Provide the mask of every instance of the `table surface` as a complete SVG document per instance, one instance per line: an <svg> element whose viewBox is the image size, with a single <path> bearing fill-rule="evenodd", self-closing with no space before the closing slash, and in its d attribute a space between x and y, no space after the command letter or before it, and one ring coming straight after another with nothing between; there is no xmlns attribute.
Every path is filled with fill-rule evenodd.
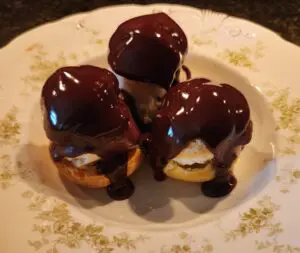
<svg viewBox="0 0 300 253"><path fill-rule="evenodd" d="M199 8L204 8L226 13L235 16L244 18L260 24L273 30L286 39L300 46L300 0L278 0L274 1L268 0L190 0L157 1L145 0L134 1L112 0L20 0L0 0L0 48L9 42L9 41L23 32L46 22L55 20L74 13L82 12L109 5L130 3L147 4L160 2L182 4L190 5Z"/></svg>

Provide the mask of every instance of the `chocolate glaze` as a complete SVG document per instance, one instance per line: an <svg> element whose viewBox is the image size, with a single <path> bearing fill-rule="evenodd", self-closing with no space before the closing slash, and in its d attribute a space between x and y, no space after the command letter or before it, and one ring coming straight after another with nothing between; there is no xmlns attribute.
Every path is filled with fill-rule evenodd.
<svg viewBox="0 0 300 253"><path fill-rule="evenodd" d="M138 109L134 96L133 96L128 92L127 91L122 89L121 92L121 96L122 94L125 103L126 103L130 110L133 118L134 118L136 124L141 132L144 133L149 132L151 129L151 123L145 123L142 119L139 114Z"/></svg>
<svg viewBox="0 0 300 253"><path fill-rule="evenodd" d="M208 147L214 154L214 161L213 161L217 176L214 180L207 183L202 184L203 193L212 197L218 197L226 195L234 188L236 181L230 171L230 168L236 156L235 151L236 147L247 144L251 140L252 132L252 123L250 119L250 113L249 106L244 96L237 90L233 87L227 84L212 84L210 80L206 79L194 79L179 84L170 88L164 99L162 107L158 112L153 122L151 136L151 141L148 137L148 147L150 155L151 164L154 169L156 179L160 180L164 179L163 169L170 159L174 158L179 152L185 148L189 141L198 138L205 142Z"/></svg>
<svg viewBox="0 0 300 253"><path fill-rule="evenodd" d="M174 21L164 12L136 17L126 21L119 26L112 36L109 43L109 51L108 61L113 70L117 73L129 79L138 81L158 84L167 89L171 86L173 81L176 77L176 74L180 68L187 51L188 44L187 39L183 31L178 24Z"/></svg>
<svg viewBox="0 0 300 253"><path fill-rule="evenodd" d="M78 67L65 67L58 70L48 78L42 90L42 95L41 102L44 118L44 126L47 136L52 142L50 150L53 159L57 161L66 157L75 157L85 153L93 153L101 157L108 170L104 174L108 176L112 184L108 189L109 195L116 199L123 199L130 196L133 192L134 188L129 180L127 180L126 172L127 154L130 149L135 147L138 142L139 136L139 131L133 120L129 110L125 103L119 95L120 92L117 79L109 70L86 65ZM119 192L122 187L123 192Z"/></svg>
<svg viewBox="0 0 300 253"><path fill-rule="evenodd" d="M127 178L127 171L128 153L121 153L115 154L110 158L112 159L107 159L103 161L99 160L96 166L98 171L102 174L106 175L110 179L111 183L107 188L107 192L110 197L116 200L123 200L129 198L134 192L135 188L131 180Z"/></svg>
<svg viewBox="0 0 300 253"><path fill-rule="evenodd" d="M185 78L186 76L185 80L190 80L192 78L192 74L191 71L186 65L182 65L182 68L176 72L175 77L175 78L172 83L171 86L174 86L180 83L180 78L179 78L181 70L184 72L185 74Z"/></svg>
<svg viewBox="0 0 300 253"><path fill-rule="evenodd" d="M201 187L204 195L207 196L215 198L219 197L223 197L230 193L235 187L237 183L237 179L235 177L232 173L233 172L228 172L226 176L227 177L221 178L220 176L210 181L206 182L203 183Z"/></svg>
<svg viewBox="0 0 300 253"><path fill-rule="evenodd" d="M190 80L192 77L192 73L190 69L188 69L190 68L185 65L184 66L183 64L182 69L185 73L186 76L186 80Z"/></svg>

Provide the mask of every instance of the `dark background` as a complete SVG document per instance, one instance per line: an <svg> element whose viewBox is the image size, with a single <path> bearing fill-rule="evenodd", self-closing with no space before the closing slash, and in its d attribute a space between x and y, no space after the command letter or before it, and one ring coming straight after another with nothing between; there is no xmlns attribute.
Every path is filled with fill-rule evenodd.
<svg viewBox="0 0 300 253"><path fill-rule="evenodd" d="M31 28L49 21L55 20L64 16L79 12L88 11L103 6L118 4L133 3L145 4L162 2L167 3L173 3L191 5L200 8L208 8L213 10L248 19L267 27L275 31L288 40L296 44L300 45L300 0L217 0L187 0L159 1L143 0L135 1L115 0L111 1L105 0L0 0L0 47L4 45L17 35Z"/></svg>

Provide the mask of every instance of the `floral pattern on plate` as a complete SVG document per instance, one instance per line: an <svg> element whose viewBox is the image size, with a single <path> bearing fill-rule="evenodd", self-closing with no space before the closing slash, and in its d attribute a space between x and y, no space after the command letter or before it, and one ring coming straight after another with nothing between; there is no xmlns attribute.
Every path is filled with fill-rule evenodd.
<svg viewBox="0 0 300 253"><path fill-rule="evenodd" d="M188 7L165 5L153 6L125 6L100 9L90 13L77 15L40 27L21 36L0 51L0 61L2 68L0 78L1 88L0 141L0 198L4 204L1 208L4 213L0 218L5 233L0 233L1 250L9 253L20 252L45 252L49 253L68 252L142 252L181 253L254 252L294 253L300 252L298 231L300 226L298 217L300 206L297 201L300 184L300 159L299 155L300 117L300 80L297 69L299 65L300 49L282 40L274 33L247 21L212 12L198 10ZM82 64L98 56L100 52L105 52L108 40L113 28L125 18L160 10L166 11L185 28L190 42L190 51L214 57L238 70L254 84L269 102L277 122L278 157L267 165L276 171L276 177L254 197L226 212L220 217L209 222L185 228L178 227L167 231L160 231L131 229L89 216L84 210L78 209L64 200L50 194L44 186L46 179L40 178L35 188L31 183L38 168L33 168L29 165L18 160L18 150L32 141L28 137L29 125L32 109L37 106L33 101L38 101L43 81L58 67L68 64ZM285 83L280 73L290 73ZM107 21L110 25L100 26L102 20ZM14 241L14 236L18 238L18 242ZM277 64L279 58L282 64Z"/></svg>

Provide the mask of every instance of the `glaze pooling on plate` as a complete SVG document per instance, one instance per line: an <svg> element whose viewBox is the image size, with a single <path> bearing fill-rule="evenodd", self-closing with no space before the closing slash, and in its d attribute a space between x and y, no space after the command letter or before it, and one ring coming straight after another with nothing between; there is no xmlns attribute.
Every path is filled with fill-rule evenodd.
<svg viewBox="0 0 300 253"><path fill-rule="evenodd" d="M0 190L0 199L7 204L1 206L1 210L4 214L0 221L6 232L0 234L0 240L8 253L19 252L29 253L33 250L71 253L77 250L88 252L92 250L103 252L109 250L113 252L125 252L129 249L133 252L161 252L165 253L184 252L242 252L283 253L298 252L300 248L298 235L295 230L300 226L298 217L299 209L297 202L300 184L298 179L299 163L299 143L297 139L298 114L299 80L298 70L300 55L299 49L281 39L271 32L244 20L229 17L224 22L224 16L212 13L206 16L206 24L203 28L216 28L209 36L199 32L199 27L206 13L192 8L164 5L144 7L136 6L107 8L86 14L68 18L68 24L60 22L45 26L22 36L0 51L1 72L0 83L2 87L1 94L1 120L10 121L12 126L19 124L17 135L8 128L6 133L20 139L19 144L7 142L0 146L1 156L8 155L11 161L9 166L5 167L6 159L0 159L0 182L9 182L9 186ZM48 143L43 135L39 133L40 126L37 117L31 117L31 113L38 104L41 86L47 75L60 66L62 51L68 65L74 63L74 54L78 56L79 65L88 59L99 56L100 45L95 43L95 36L83 29L76 29L77 20L85 20L85 27L99 31L99 24L106 23L98 35L103 41L103 48L108 40L106 34L112 34L114 26L128 18L149 13L154 9L172 10L177 14L171 17L187 29L187 37L197 36L205 41L212 40L212 44L191 45L191 53L216 55L224 50L239 51L242 47L253 48L258 40L264 44L263 57L256 60L251 50L249 56L255 66L256 72L240 64L236 68L248 77L253 85L258 87L273 107L278 126L276 134L279 140L277 148L281 151L282 158L271 163L262 171L257 172L261 180L266 173L277 171L277 180L272 176L272 180L262 192L238 206L215 221L203 224L192 221L190 226L175 226L166 232L161 226L153 232L139 228L129 229L120 221L113 224L99 216L94 216L91 212L85 215L84 211L97 209L96 201L77 188L75 192L79 195L74 203L48 189L56 187L57 181L52 182L47 173L39 177L35 172L51 170L45 147ZM182 195L177 199L178 205L170 199L165 199L160 191L161 206L167 206L171 214L178 208L187 204L190 197ZM241 33L233 38L223 33L223 28L241 28ZM268 131L259 132L258 139L254 130L254 141L259 142L268 135ZM25 51L28 47L37 43L43 46L43 54L36 48L31 51ZM13 106L17 107L16 122L11 116L5 117ZM104 209L112 204L102 202L101 208L108 214L118 208ZM263 114L258 114L259 123L268 124ZM257 161L257 155L246 161L252 165ZM245 38L245 33L255 33L257 37ZM82 57L79 51L83 49L90 55ZM263 153L266 149L262 144L257 154ZM236 234L235 239L228 240L228 234ZM45 198L37 196L40 191L45 191ZM19 96L26 85L26 96ZM66 191L66 186L58 189L61 193ZM146 235L147 240L135 240ZM65 36L63 42L58 34L61 33ZM18 230L13 229L15 223L19 224ZM21 174L27 168L31 173ZM22 77L31 77L30 80L24 81ZM12 64L14 68L14 75L11 75ZM31 154L32 145L37 146ZM71 234L79 236L75 237L64 236ZM19 240L8 240L8 236ZM23 192L28 198L21 197ZM259 181L255 180L255 189ZM159 212L159 207L152 214ZM9 173L4 169L10 167ZM218 208L222 202L213 207ZM164 227L169 226L165 220ZM11 215L17 211L19 215ZM55 201L59 206L52 205ZM49 195L56 196L49 199ZM189 204L189 208L196 207ZM146 227L156 225L152 223Z"/></svg>

